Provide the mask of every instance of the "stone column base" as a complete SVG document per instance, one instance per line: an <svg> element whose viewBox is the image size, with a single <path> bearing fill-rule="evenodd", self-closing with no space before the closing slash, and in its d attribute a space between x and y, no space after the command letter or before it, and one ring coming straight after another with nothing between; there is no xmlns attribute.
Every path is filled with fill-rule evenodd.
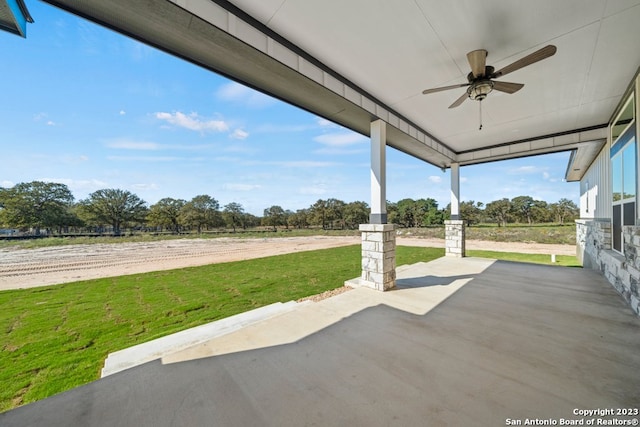
<svg viewBox="0 0 640 427"><path fill-rule="evenodd" d="M352 287L367 287L381 291L385 291L395 288L396 284L395 257L395 249L396 243L395 226L392 224L362 224L359 229L362 233L362 272L361 277L347 281L344 285Z"/></svg>
<svg viewBox="0 0 640 427"><path fill-rule="evenodd" d="M447 220L445 223L445 256L458 257L466 257L465 240L465 230L466 224L464 220Z"/></svg>

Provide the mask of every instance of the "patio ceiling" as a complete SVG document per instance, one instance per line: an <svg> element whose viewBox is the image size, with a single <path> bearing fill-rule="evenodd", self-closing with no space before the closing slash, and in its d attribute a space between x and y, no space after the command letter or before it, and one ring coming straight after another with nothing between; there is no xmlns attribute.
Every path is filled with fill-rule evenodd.
<svg viewBox="0 0 640 427"><path fill-rule="evenodd" d="M573 157L588 165L597 151L590 145L601 145L606 135L606 125L640 66L640 0L565 0L512 1L356 0L346 2L339 0L148 0L142 3L125 0L45 0L155 46L367 135L370 121L380 117L392 126L388 133L388 145L443 168L454 162L464 165L520 156L586 148L588 153ZM470 68L465 54L474 49L488 50L487 64L498 69L550 43L558 47L556 55L512 73L500 80L526 84L522 90L510 95L494 91L482 102L483 130L479 130L479 102L466 100L459 108L447 108L466 88L424 95L423 89L466 82Z"/></svg>

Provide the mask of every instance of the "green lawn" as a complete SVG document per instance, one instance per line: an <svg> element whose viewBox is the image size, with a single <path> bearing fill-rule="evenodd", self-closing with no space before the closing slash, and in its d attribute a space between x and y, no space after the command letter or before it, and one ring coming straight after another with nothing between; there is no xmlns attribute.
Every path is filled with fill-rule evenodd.
<svg viewBox="0 0 640 427"><path fill-rule="evenodd" d="M360 274L360 245L339 248L304 252L252 260L86 281L32 289L0 292L0 327L4 332L0 346L0 412L61 392L96 379L108 353L178 331L275 302L294 300L341 286L344 281ZM433 260L445 254L443 249L412 247L397 247L397 265ZM509 254L484 252L484 256L506 258ZM524 259L533 260L536 256L526 255ZM470 252L471 256L479 256L480 252Z"/></svg>
<svg viewBox="0 0 640 427"><path fill-rule="evenodd" d="M508 261L513 261L562 266L567 267L582 267L575 256L557 255L556 258L556 263L551 263L551 256L548 254L534 254L512 253L481 250L470 250L466 251L467 256L486 258L493 258Z"/></svg>

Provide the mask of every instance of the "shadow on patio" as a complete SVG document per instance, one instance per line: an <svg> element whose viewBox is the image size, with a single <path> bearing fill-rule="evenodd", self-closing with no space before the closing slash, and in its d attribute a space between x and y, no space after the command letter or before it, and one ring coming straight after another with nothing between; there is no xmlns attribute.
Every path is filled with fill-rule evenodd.
<svg viewBox="0 0 640 427"><path fill-rule="evenodd" d="M573 409L639 408L640 400L640 322L602 276L587 270L467 258L461 259L445 258L398 269L398 290L382 293L360 288L317 303L301 304L299 308L213 341L106 377L93 383L0 415L1 426L137 425L141 426L282 425L505 425L507 419L583 419ZM312 333L305 333L303 323L316 324Z"/></svg>

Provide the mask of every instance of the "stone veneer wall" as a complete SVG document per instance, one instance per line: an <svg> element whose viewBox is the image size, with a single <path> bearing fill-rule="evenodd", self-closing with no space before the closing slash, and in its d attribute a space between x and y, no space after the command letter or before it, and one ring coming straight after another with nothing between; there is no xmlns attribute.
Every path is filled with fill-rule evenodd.
<svg viewBox="0 0 640 427"><path fill-rule="evenodd" d="M611 224L609 219L601 220L576 220L577 255L583 266L600 271L611 284L624 298L636 314L640 316L640 293L639 289L640 277L640 226L623 226L624 255L612 250Z"/></svg>
<svg viewBox="0 0 640 427"><path fill-rule="evenodd" d="M445 256L460 257L466 257L465 244L465 220L447 220L445 223Z"/></svg>
<svg viewBox="0 0 640 427"><path fill-rule="evenodd" d="M359 229L362 233L362 272L361 277L347 281L345 285L353 287L363 286L382 291L393 289L396 284L396 262L395 255L396 241L395 226L392 224L362 224Z"/></svg>

